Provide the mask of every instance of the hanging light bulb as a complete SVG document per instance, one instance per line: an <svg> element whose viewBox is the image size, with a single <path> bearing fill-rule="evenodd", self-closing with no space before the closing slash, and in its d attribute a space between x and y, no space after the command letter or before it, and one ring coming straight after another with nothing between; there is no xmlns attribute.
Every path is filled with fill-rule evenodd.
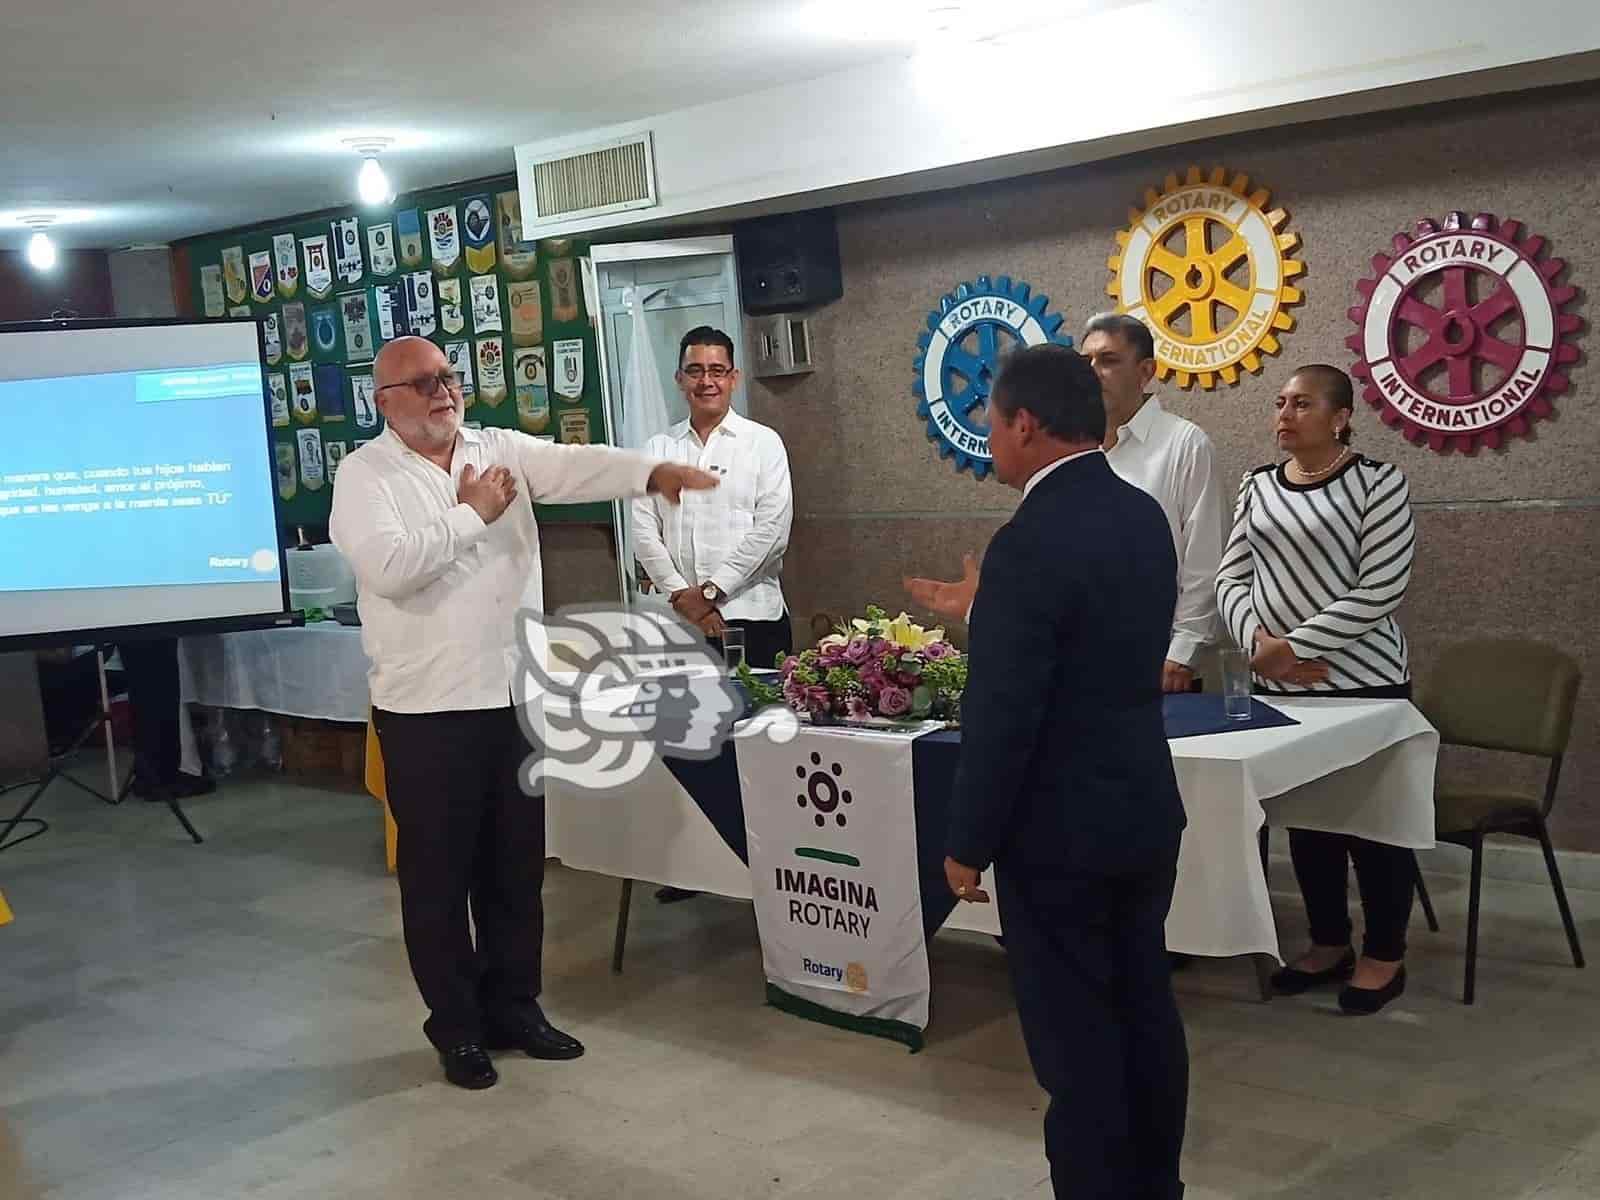
<svg viewBox="0 0 1600 1200"><path fill-rule="evenodd" d="M50 237L41 230L33 234L27 245L26 254L29 262L36 270L47 271L55 266L57 259L57 251L54 243Z"/></svg>
<svg viewBox="0 0 1600 1200"><path fill-rule="evenodd" d="M357 192L360 202L366 206L376 206L391 203L395 197L395 193L378 157L392 142L391 138L372 137L347 139L345 145L362 156L363 161L357 175Z"/></svg>

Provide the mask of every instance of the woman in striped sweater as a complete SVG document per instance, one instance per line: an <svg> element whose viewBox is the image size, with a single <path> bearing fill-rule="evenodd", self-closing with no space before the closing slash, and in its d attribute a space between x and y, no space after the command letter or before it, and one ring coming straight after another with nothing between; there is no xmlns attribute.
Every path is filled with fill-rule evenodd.
<svg viewBox="0 0 1600 1200"><path fill-rule="evenodd" d="M1250 652L1258 693L1283 696L1408 699L1412 693L1406 641L1392 615L1406 595L1415 537L1406 481L1399 468L1367 459L1349 449L1354 390L1345 372L1320 364L1299 369L1277 396L1274 430L1288 461L1247 473L1241 485L1232 533L1217 578L1219 609L1235 641ZM1342 835L1290 829L1291 856L1307 909L1312 948L1273 978L1278 992L1294 995L1323 982L1346 981L1339 1002L1347 1012L1376 1012L1405 989L1404 942L1415 887L1411 851ZM1348 861L1354 860L1365 920L1364 954L1356 959L1345 897Z"/></svg>

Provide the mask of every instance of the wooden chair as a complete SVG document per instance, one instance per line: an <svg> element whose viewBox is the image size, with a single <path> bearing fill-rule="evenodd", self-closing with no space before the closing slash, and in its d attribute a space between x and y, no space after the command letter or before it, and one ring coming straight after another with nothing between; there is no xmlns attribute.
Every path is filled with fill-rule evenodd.
<svg viewBox="0 0 1600 1200"><path fill-rule="evenodd" d="M1416 704L1440 733L1442 744L1541 758L1550 763L1541 795L1471 783L1436 788L1436 838L1470 849L1472 853L1463 1003L1474 1003L1484 838L1490 834L1509 834L1539 841L1576 968L1586 965L1547 829L1569 738L1581 679L1579 665L1568 654L1540 642L1517 639L1479 639L1448 646L1427 678ZM1432 908L1419 872L1417 879L1419 895L1431 918Z"/></svg>

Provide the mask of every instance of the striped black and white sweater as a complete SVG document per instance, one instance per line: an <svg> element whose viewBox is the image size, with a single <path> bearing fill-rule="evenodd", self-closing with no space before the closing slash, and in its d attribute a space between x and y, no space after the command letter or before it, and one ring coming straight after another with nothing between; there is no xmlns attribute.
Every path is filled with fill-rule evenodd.
<svg viewBox="0 0 1600 1200"><path fill-rule="evenodd" d="M1326 661L1330 674L1325 682L1307 687L1257 679L1260 689L1277 694L1327 693L1404 684L1410 680L1407 643L1392 615L1405 596L1411 571L1415 539L1406 478L1396 466L1356 456L1330 478L1306 485L1289 482L1282 466L1258 468L1244 476L1238 497L1233 530L1218 570L1217 589L1220 614L1238 645L1252 649L1257 628L1288 640L1299 659Z"/></svg>

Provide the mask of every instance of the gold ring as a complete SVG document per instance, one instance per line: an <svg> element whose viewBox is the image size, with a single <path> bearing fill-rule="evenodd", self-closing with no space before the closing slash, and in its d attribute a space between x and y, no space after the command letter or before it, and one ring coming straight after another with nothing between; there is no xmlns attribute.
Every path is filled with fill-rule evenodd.
<svg viewBox="0 0 1600 1200"><path fill-rule="evenodd" d="M957 894L962 895L966 893L968 889L967 889L966 885L962 885L957 888Z"/></svg>

